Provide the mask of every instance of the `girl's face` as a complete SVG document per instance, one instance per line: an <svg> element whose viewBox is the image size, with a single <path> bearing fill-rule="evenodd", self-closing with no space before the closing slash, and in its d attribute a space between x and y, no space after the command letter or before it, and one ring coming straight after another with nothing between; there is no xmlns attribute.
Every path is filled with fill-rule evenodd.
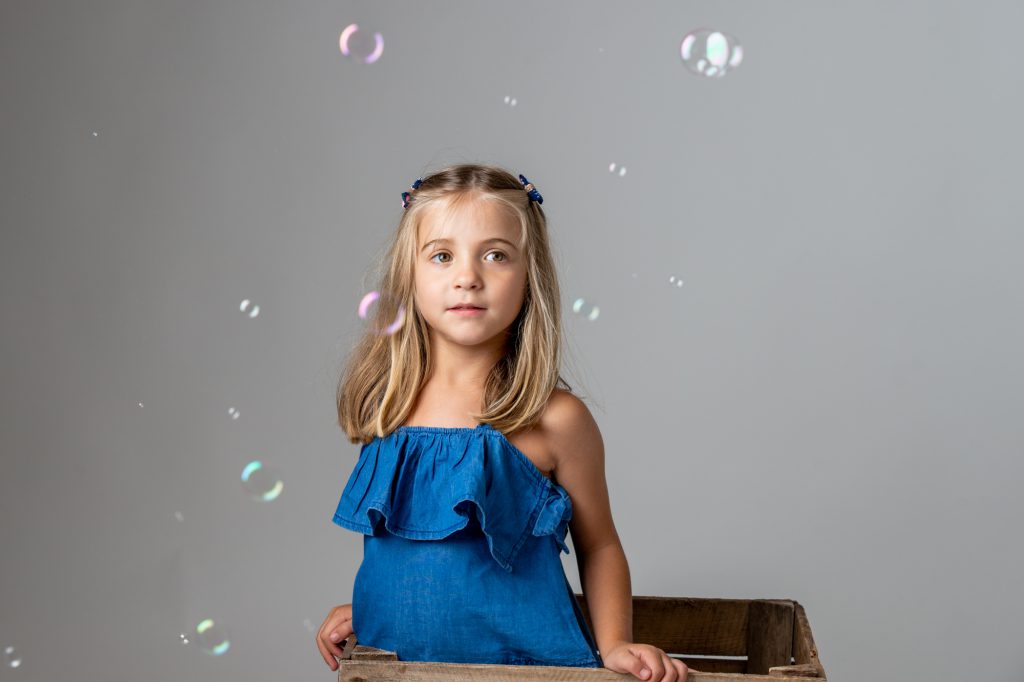
<svg viewBox="0 0 1024 682"><path fill-rule="evenodd" d="M520 312L525 297L526 275L525 257L515 246L519 233L519 223L514 217L491 201L470 201L462 205L443 228L435 219L435 206L428 209L419 227L415 265L415 305L434 332L450 342L465 346L481 345L503 335ZM465 313L451 309L460 304L469 304L483 308L475 312Z"/></svg>

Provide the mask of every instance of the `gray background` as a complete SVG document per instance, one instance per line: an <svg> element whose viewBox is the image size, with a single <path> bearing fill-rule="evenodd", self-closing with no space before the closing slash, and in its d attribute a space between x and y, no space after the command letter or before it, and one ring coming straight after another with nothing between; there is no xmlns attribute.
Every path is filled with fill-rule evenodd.
<svg viewBox="0 0 1024 682"><path fill-rule="evenodd" d="M585 394L604 436L612 507L638 595L796 599L805 605L830 679L954 679L1021 680L1022 448L1021 134L1020 3L619 2L65 2L8 0L0 4L0 314L3 320L0 497L0 647L14 645L23 665L0 670L2 680L214 680L331 679L307 627L350 598L362 537L332 525L330 516L359 452L336 426L334 388L341 362L362 326L356 312L369 265L400 217L400 194L418 175L456 161L496 162L535 181L545 198L563 290L571 385ZM725 79L703 79L685 70L677 49L686 32L706 25L729 32L745 46L744 64ZM245 497L238 475L251 458L278 466L285 484L280 499L262 504ZM352 21L385 35L384 55L372 66L344 59L338 33ZM177 640L205 617L227 626L232 648L219 658ZM601 307L597 321L571 314L578 296ZM261 307L257 319L238 311L247 297ZM562 557L578 591L573 556Z"/></svg>

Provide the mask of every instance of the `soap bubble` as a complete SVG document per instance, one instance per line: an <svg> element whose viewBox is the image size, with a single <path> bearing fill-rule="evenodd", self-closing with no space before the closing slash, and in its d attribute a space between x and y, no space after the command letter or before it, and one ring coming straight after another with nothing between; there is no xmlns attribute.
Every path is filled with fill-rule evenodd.
<svg viewBox="0 0 1024 682"><path fill-rule="evenodd" d="M599 310L598 306L588 303L584 298L579 298L574 301L572 309L575 314L583 316L590 321L596 320L599 315Z"/></svg>
<svg viewBox="0 0 1024 682"><path fill-rule="evenodd" d="M389 335L400 329L405 320L405 306L386 296L382 297L381 293L377 291L370 291L362 297L358 309L359 318L370 320L373 332L379 335Z"/></svg>
<svg viewBox="0 0 1024 682"><path fill-rule="evenodd" d="M226 629L221 625L216 623L211 619L205 619L198 624L196 628L196 639L203 651L214 656L219 656L225 653L229 649L230 643Z"/></svg>
<svg viewBox="0 0 1024 682"><path fill-rule="evenodd" d="M244 299L240 305L240 311L244 312L248 312L250 318L255 318L259 313L259 305L252 305L250 299Z"/></svg>
<svg viewBox="0 0 1024 682"><path fill-rule="evenodd" d="M241 479L243 487L253 499L264 501L271 501L278 498L283 488L283 481L275 468L266 466L258 460L254 460L245 466L241 475Z"/></svg>
<svg viewBox="0 0 1024 682"><path fill-rule="evenodd" d="M366 64L372 64L380 58L383 50L383 38L381 33L360 28L357 24L353 23L346 27L341 33L339 39L339 46L341 53L345 56Z"/></svg>
<svg viewBox="0 0 1024 682"><path fill-rule="evenodd" d="M11 668L19 668L22 663L22 657L16 652L15 647L9 645L4 647L4 662L6 667Z"/></svg>
<svg viewBox="0 0 1024 682"><path fill-rule="evenodd" d="M680 46L680 54L687 67L694 73L708 77L722 77L740 65L743 57L743 48L735 38L720 31L709 29L698 29L687 34L683 39Z"/></svg>

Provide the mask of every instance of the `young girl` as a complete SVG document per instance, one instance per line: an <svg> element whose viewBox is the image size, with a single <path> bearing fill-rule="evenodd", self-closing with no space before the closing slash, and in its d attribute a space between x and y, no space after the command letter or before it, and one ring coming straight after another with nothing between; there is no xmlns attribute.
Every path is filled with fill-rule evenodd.
<svg viewBox="0 0 1024 682"><path fill-rule="evenodd" d="M404 213L387 255L377 312L377 330L366 334L351 356L338 389L338 420L351 442L363 444L332 521L363 534L364 556L354 582L352 603L331 608L315 639L329 669L336 671L344 639L355 633L358 643L396 652L399 660L608 668L649 682L686 680L688 667L656 647L632 642L632 598L628 565L610 514L601 435L586 405L568 390L560 375L560 295L539 191L523 177L492 166L466 164L449 167L416 181L403 196ZM561 564L567 530L571 532L596 641L583 616Z"/></svg>

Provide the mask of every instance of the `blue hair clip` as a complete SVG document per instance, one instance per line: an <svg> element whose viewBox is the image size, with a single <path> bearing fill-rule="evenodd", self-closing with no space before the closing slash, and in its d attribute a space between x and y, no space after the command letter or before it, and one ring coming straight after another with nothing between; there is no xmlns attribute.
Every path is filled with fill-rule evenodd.
<svg viewBox="0 0 1024 682"><path fill-rule="evenodd" d="M520 182L524 185L524 189L528 192L529 197L532 201L536 201L539 205L543 203L543 198L539 192L531 182L530 184L524 175L520 174L519 177Z"/></svg>
<svg viewBox="0 0 1024 682"><path fill-rule="evenodd" d="M402 204L403 208L407 208L412 197L410 191L402 192ZM414 190L418 188L423 182L422 178L418 178L412 185L411 188Z"/></svg>

